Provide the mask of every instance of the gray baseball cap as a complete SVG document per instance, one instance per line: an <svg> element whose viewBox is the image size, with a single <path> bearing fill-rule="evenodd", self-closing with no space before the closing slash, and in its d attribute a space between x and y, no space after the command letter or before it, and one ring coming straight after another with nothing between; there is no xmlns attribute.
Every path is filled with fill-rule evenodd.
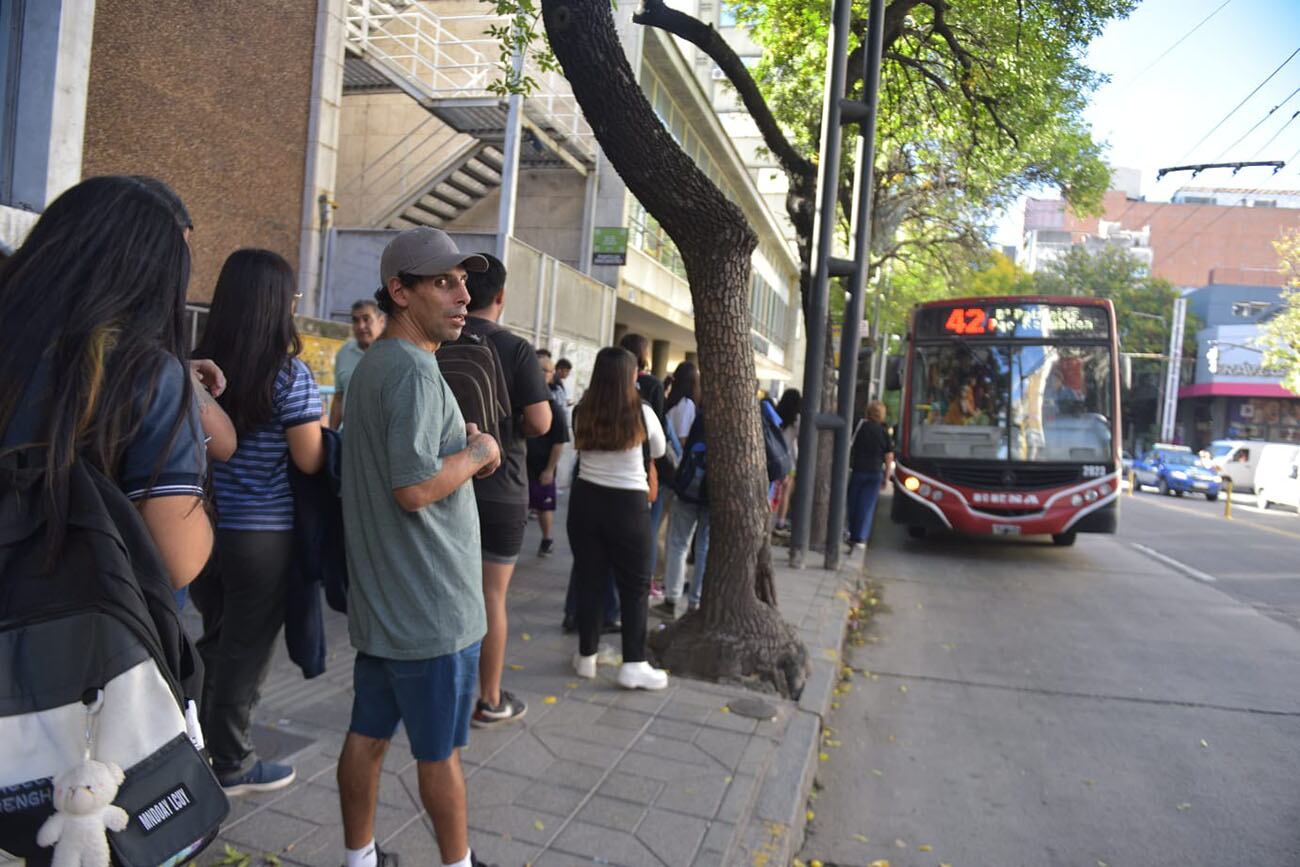
<svg viewBox="0 0 1300 867"><path fill-rule="evenodd" d="M446 273L458 266L472 272L481 272L487 270L488 265L485 258L477 254L466 254L459 251L450 236L444 231L429 227L420 227L403 231L390 241L382 253L380 266L381 280L385 287L389 279L403 273L421 276L432 276Z"/></svg>

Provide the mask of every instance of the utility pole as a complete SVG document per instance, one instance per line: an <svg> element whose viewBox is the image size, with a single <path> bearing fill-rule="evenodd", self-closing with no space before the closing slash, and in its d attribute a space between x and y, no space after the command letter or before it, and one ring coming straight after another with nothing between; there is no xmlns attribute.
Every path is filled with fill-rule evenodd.
<svg viewBox="0 0 1300 867"><path fill-rule="evenodd" d="M823 119L813 279L809 309L804 401L801 418L797 475L806 483L796 486L794 523L790 549L790 564L801 569L809 544L817 458L818 431L831 430L835 437L825 550L825 569L838 569L841 551L839 543L845 515L850 431L854 410L862 314L870 248L875 131L883 38L884 0L871 0L863 63L865 88L863 101L844 99L851 0L835 0L830 31ZM853 224L853 259L834 258L834 230L841 156L840 146L842 124L858 123ZM842 326L837 413L821 414L821 392L827 324L826 315L830 277L850 277Z"/></svg>

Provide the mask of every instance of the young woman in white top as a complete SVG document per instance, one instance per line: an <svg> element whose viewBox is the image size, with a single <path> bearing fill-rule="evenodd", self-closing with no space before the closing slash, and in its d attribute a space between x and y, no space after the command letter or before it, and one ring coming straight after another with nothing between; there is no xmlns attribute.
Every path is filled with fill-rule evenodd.
<svg viewBox="0 0 1300 867"><path fill-rule="evenodd" d="M641 402L636 386L638 370L635 357L624 349L609 346L597 354L589 387L574 413L574 441L579 457L579 474L573 485L567 523L576 581L579 649L574 661L578 676L594 678L607 575L613 573L618 586L622 619L623 663L616 680L623 688L663 689L667 684L667 674L646 662L645 642L651 558L649 488L645 459L663 456L666 446L664 434L653 410Z"/></svg>

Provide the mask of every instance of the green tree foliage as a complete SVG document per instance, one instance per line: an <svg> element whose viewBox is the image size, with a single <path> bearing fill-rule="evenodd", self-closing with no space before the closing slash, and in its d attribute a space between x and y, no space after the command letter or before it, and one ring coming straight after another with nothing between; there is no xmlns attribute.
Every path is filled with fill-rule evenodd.
<svg viewBox="0 0 1300 867"><path fill-rule="evenodd" d="M1283 385L1293 393L1300 394L1300 230L1291 230L1273 244L1280 258L1280 269L1287 279L1288 288L1284 296L1286 305L1280 313L1265 323L1261 345L1264 349L1263 364L1265 368L1279 369L1283 370Z"/></svg>
<svg viewBox="0 0 1300 867"><path fill-rule="evenodd" d="M1108 298L1115 305L1121 351L1141 353L1165 353L1168 349L1173 304L1179 292L1168 280L1151 276L1145 264L1123 248L1107 245L1093 251L1076 244L1059 258L1049 263L1033 275L1035 291L1048 295L1084 295ZM1196 349L1195 336L1198 326L1196 318L1189 313L1185 323L1183 352L1185 357L1194 357Z"/></svg>
<svg viewBox="0 0 1300 867"><path fill-rule="evenodd" d="M1057 2L990 0L893 0L887 6L877 149L876 229L885 229L874 245L878 259L903 258L919 261L927 271L944 271L957 278L970 267L963 257L985 245L993 213L1010 205L1024 191L1044 185L1057 187L1077 213L1096 212L1110 176L1083 116L1088 96L1103 79L1080 61L1084 48L1110 20L1128 15L1136 0L1073 0ZM814 153L819 142L821 103L808 97L823 90L828 19L825 3L808 0L740 0L735 9L765 52L754 73L772 110L802 152ZM852 48L865 33L866 0L855 0ZM860 94L860 52L856 51L849 72L858 76L851 89Z"/></svg>

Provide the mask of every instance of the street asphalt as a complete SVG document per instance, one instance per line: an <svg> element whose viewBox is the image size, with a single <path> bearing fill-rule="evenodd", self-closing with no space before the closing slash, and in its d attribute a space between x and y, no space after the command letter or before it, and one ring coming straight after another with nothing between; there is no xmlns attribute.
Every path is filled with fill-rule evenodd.
<svg viewBox="0 0 1300 867"><path fill-rule="evenodd" d="M1229 522L1219 504L1139 493L1122 501L1121 532L1112 536L1080 536L1075 548L1057 548L1045 540L908 539L889 522L886 501L867 560L867 575L878 589L878 612L848 650L852 671L828 719L802 862L841 865L988 867L1136 867L1300 864L1300 591L1300 518L1292 511L1260 515L1238 506Z"/></svg>

